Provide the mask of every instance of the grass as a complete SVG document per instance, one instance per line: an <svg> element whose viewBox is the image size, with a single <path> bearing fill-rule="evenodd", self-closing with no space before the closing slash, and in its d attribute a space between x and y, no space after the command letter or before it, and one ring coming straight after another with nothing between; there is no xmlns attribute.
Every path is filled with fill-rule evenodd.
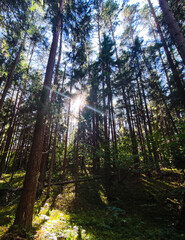
<svg viewBox="0 0 185 240"><path fill-rule="evenodd" d="M33 223L34 231L30 233L25 233L27 239L35 239L39 240L46 239L65 239L70 240L74 239L78 240L82 239L99 240L176 240L185 239L185 235L176 231L174 226L178 215L178 210L180 202L182 186L181 173L170 170L165 170L160 176L154 176L150 178L144 175L138 175L124 170L121 174L121 179L116 179L110 180L108 186L104 182L99 180L82 183L78 184L78 193L76 198L74 192L74 185L70 184L64 187L61 192L60 187L53 187L53 193L50 198L45 201L44 194L39 198L35 205L35 214ZM20 191L14 192L15 196L4 202L7 196L7 186L5 182L1 180L0 187L2 193L0 203L0 236L4 234L11 225L13 221L16 208L19 199ZM24 173L18 173L14 178L12 185L13 188L21 185L23 180ZM8 175L4 175L7 181L11 177Z"/></svg>

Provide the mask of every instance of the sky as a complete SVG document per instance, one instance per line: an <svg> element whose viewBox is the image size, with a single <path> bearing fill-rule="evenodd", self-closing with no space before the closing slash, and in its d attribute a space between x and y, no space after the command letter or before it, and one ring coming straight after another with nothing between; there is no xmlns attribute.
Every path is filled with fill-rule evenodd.
<svg viewBox="0 0 185 240"><path fill-rule="evenodd" d="M131 4L140 3L140 5L141 7L147 3L147 0L139 0L141 1L135 0L130 0L129 3ZM151 0L152 4L155 6L159 5L158 4L158 0ZM120 1L121 0L119 0L119 1Z"/></svg>
<svg viewBox="0 0 185 240"><path fill-rule="evenodd" d="M148 27L144 28L142 27L144 26L139 27L138 25L137 30L139 30L139 37L140 37L146 40L147 41L149 37L148 32ZM146 0L129 0L128 4L130 5L138 3L140 4L140 8L142 8L146 3L148 6L148 1ZM119 45L119 36L123 33L123 29L122 29L123 27L121 23L120 25L118 25L116 30L115 35L118 36L117 42ZM152 3L154 7L158 6L158 0L151 0ZM124 22L122 15L119 15L119 18L120 22ZM123 2L123 0L117 0L117 2L121 5Z"/></svg>

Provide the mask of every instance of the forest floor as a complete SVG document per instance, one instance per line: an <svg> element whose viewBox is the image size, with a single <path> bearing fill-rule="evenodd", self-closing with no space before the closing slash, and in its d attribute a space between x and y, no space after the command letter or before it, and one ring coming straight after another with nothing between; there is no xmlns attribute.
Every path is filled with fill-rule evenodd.
<svg viewBox="0 0 185 240"><path fill-rule="evenodd" d="M35 205L35 213L33 223L33 231L29 233L24 232L19 238L14 234L9 233L5 234L13 222L17 205L20 196L22 183L23 183L24 173L20 172L15 175L13 181L9 185L10 175L4 173L3 178L0 182L0 237L4 235L4 239L35 239L40 240L44 239L59 240L81 239L100 240L172 240L185 239L185 233L176 231L175 224L178 218L178 212L183 186L183 178L180 172L174 170L164 169L161 173L148 177L144 174L139 174L128 171L122 171L119 180L116 178L111 180L108 186L105 186L103 180L91 180L78 184L78 193L75 197L74 190L74 184L68 184L63 187L59 186L53 186L51 197L46 200L44 192L38 199Z"/></svg>

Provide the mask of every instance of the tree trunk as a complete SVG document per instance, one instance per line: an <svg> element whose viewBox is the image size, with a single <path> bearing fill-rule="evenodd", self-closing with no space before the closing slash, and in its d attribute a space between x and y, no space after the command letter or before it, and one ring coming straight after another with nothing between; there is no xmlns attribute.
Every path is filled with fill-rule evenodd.
<svg viewBox="0 0 185 240"><path fill-rule="evenodd" d="M50 123L46 124L48 123L45 124L45 129L44 133L45 137L44 136L43 151L41 163L40 174L39 179L38 192L43 188L46 175L46 172L48 163L49 151L51 143L52 133L51 127L52 123L52 116L50 116L48 122ZM58 83L58 77L59 67L61 59L62 49L62 43L63 29L61 28L60 42L58 58L55 75L54 82L54 88L56 88ZM53 90L51 96L51 106L55 101L55 99L56 95L55 90Z"/></svg>
<svg viewBox="0 0 185 240"><path fill-rule="evenodd" d="M15 59L12 66L6 82L6 84L1 97L0 102L0 111L1 111L6 95L11 85L13 77L15 70L20 58L22 50L24 46L24 44L27 34L27 32L26 32L22 43L21 44L19 50Z"/></svg>
<svg viewBox="0 0 185 240"><path fill-rule="evenodd" d="M78 195L78 186L79 170L79 141L80 137L79 139L80 135L79 137L80 132L81 116L81 110L79 107L79 119L77 133L76 146L75 151L74 162L75 160L74 165L74 170L75 186L75 197L79 196Z"/></svg>
<svg viewBox="0 0 185 240"><path fill-rule="evenodd" d="M136 99L135 94L133 94L133 105L135 114L137 129L138 129L138 133L140 142L141 149L143 157L144 164L145 162L146 164L149 163L147 153L146 155L145 141L142 130L141 123L141 122L138 109Z"/></svg>
<svg viewBox="0 0 185 240"><path fill-rule="evenodd" d="M125 91L125 90L122 86L123 99L125 104L127 119L129 127L130 134L131 138L132 148L132 152L134 160L134 161L137 165L139 163L138 150L138 146L135 133L134 128L132 128L131 118L130 117L130 113L128 105L126 96Z"/></svg>
<svg viewBox="0 0 185 240"><path fill-rule="evenodd" d="M166 56L168 60L171 70L173 74L174 82L175 83L178 90L180 96L181 102L185 108L185 92L184 87L178 72L175 65L174 64L171 55L169 51L164 37L160 26L155 13L154 9L150 0L148 0L149 5L157 27L161 40L162 43L165 51Z"/></svg>
<svg viewBox="0 0 185 240"><path fill-rule="evenodd" d="M18 89L15 103L12 115L12 117L9 127L7 131L7 137L5 146L1 161L0 166L0 177L1 177L5 167L5 164L9 149L12 138L14 128L16 120L16 109L18 98L19 93L19 89Z"/></svg>
<svg viewBox="0 0 185 240"><path fill-rule="evenodd" d="M159 4L162 10L163 14L164 21L165 21L168 27L170 33L176 45L178 51L185 65L185 38L173 14L171 9L166 0L159 0Z"/></svg>
<svg viewBox="0 0 185 240"><path fill-rule="evenodd" d="M50 167L49 175L48 184L47 192L46 197L49 197L50 196L50 192L51 180L53 172L54 163L56 155L56 146L57 140L58 126L58 122L57 122L55 127L55 131L53 143L52 153Z"/></svg>
<svg viewBox="0 0 185 240"><path fill-rule="evenodd" d="M124 87L122 86L123 99L125 103L125 104L127 119L129 127L130 134L131 138L132 147L132 151L134 159L135 164L137 164L139 163L138 150L138 146L135 133L134 128L132 128L132 126L129 110L128 104L126 96L126 93ZM111 27L111 32L113 40L115 47L116 53L116 57L118 64L118 69L120 74L121 71L119 61L118 53L114 33L111 19L109 19Z"/></svg>
<svg viewBox="0 0 185 240"><path fill-rule="evenodd" d="M49 127L47 123L45 123L44 139L42 151L43 151L42 156L41 162L40 173L38 187L37 191L40 192L41 189L43 188L46 175L47 165L48 167L48 161L50 145L50 136L52 133L52 131L50 135L50 131L51 127L50 124L52 123L49 123Z"/></svg>
<svg viewBox="0 0 185 240"><path fill-rule="evenodd" d="M70 117L71 103L71 99L69 99L68 107L67 116L67 124L66 122L67 127L65 137L65 142L64 157L62 169L63 173L62 171L62 181L66 180L65 179L66 173L67 162L68 164L67 157L67 153L68 141L68 137L69 127ZM70 90L70 95L72 91L72 85L71 83Z"/></svg>
<svg viewBox="0 0 185 240"><path fill-rule="evenodd" d="M33 142L29 158L26 175L25 177L23 189L18 207L15 218L14 225L18 225L19 229L24 228L28 230L32 227L32 223L34 204L36 196L36 192L40 173L40 167L42 154L42 150L44 137L44 124L45 120L48 110L49 94L51 86L52 79L54 66L58 42L59 34L61 26L61 15L63 10L64 0L62 0L60 4L60 10L56 20L56 25L55 30L53 33L53 38L49 56L43 88L42 93L39 110L38 111L34 134L33 138Z"/></svg>

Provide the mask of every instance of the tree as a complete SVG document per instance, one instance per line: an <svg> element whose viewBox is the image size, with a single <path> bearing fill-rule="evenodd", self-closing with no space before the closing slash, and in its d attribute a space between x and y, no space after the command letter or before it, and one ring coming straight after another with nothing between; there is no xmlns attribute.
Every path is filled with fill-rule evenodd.
<svg viewBox="0 0 185 240"><path fill-rule="evenodd" d="M166 0L159 0L159 2L161 9L163 13L163 16L164 20L168 27L170 33L175 43L179 53L185 65L185 38L176 20L168 3Z"/></svg>
<svg viewBox="0 0 185 240"><path fill-rule="evenodd" d="M174 63L171 55L167 45L163 34L159 23L157 19L156 15L151 2L152 1L148 0L148 2L150 6L152 15L153 15L155 22L157 26L158 31L160 35L161 41L163 45L165 52L166 55L171 69L173 74L174 80L175 83L179 93L181 101L184 107L185 105L185 94L184 85L181 79L177 69Z"/></svg>
<svg viewBox="0 0 185 240"><path fill-rule="evenodd" d="M44 136L44 127L45 117L46 117L49 98L49 94L52 80L54 64L55 64L55 59L58 42L59 34L61 27L61 15L63 11L64 5L64 0L60 1L60 8L56 10L58 10L56 17L56 25L54 26L53 37L50 53L47 66L42 94L40 102L40 106L38 111L36 124L35 125L35 129L33 138L33 142L30 154L28 165L28 169L25 176L24 185L19 204L17 209L16 216L14 223L14 225L18 225L20 229L24 227L29 230L32 226L33 210L38 182L38 180L40 173L40 167L41 161L42 151Z"/></svg>

